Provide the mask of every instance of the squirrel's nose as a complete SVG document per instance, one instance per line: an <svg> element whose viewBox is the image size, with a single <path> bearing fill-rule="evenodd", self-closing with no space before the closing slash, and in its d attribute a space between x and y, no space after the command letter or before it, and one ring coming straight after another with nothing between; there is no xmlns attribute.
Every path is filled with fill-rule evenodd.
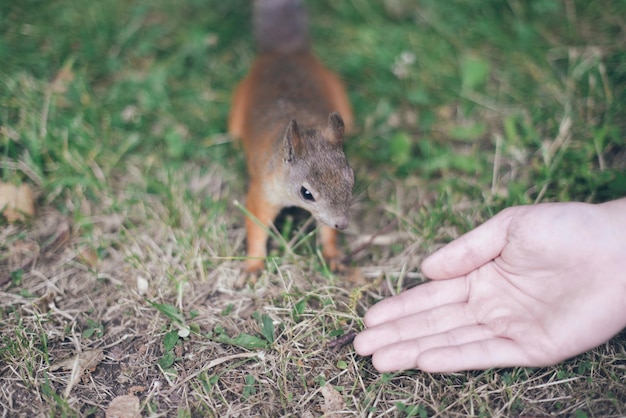
<svg viewBox="0 0 626 418"><path fill-rule="evenodd" d="M335 223L335 228L339 230L343 230L347 228L349 225L349 220L348 218L344 218L344 219L337 220Z"/></svg>

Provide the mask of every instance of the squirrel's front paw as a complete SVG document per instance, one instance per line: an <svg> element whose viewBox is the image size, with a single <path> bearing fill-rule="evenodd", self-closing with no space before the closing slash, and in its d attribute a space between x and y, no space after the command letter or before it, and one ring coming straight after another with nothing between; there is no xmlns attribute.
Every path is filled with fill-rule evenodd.
<svg viewBox="0 0 626 418"><path fill-rule="evenodd" d="M348 265L345 263L344 258L340 253L336 253L331 256L324 254L324 258L327 265L330 270L335 273L346 273L349 269Z"/></svg>
<svg viewBox="0 0 626 418"><path fill-rule="evenodd" d="M235 284L235 288L239 289L243 288L247 283L253 285L257 282L258 277L265 267L264 263L264 259L258 258L247 258L245 263Z"/></svg>
<svg viewBox="0 0 626 418"><path fill-rule="evenodd" d="M265 258L256 257L254 258L247 258L245 262L244 271L246 273L258 275L260 272L264 270L265 266Z"/></svg>

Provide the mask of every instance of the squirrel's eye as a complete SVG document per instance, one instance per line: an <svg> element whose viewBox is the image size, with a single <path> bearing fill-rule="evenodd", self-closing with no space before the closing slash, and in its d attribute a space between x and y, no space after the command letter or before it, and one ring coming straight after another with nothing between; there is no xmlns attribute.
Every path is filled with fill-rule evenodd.
<svg viewBox="0 0 626 418"><path fill-rule="evenodd" d="M302 186L300 191L301 195L304 200L313 201L315 201L315 199L311 192L303 186Z"/></svg>

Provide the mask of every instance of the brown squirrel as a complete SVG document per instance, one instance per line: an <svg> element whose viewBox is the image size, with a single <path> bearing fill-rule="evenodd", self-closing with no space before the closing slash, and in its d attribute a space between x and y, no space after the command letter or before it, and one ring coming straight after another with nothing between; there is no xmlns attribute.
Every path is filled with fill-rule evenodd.
<svg viewBox="0 0 626 418"><path fill-rule="evenodd" d="M336 75L324 67L311 51L306 14L300 0L254 0L254 28L258 54L249 73L236 88L227 127L232 137L241 138L245 149L249 182L246 207L256 220L249 216L246 220L247 238L247 257L245 270L252 274L263 269L268 235L267 230L282 208L294 206L308 210L322 225L320 231L322 254L334 271L339 267L340 252L337 247L337 229L342 230L348 227L354 177L343 150L344 129L352 127L352 110L342 83Z"/></svg>

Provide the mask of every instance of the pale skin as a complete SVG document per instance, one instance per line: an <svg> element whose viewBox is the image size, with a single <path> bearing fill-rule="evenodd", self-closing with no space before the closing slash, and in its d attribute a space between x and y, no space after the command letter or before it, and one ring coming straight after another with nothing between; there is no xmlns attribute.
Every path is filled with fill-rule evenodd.
<svg viewBox="0 0 626 418"><path fill-rule="evenodd" d="M439 250L423 261L422 271L431 281L379 302L366 313L364 320L367 329L355 337L354 346L357 353L364 356L371 355L374 367L381 372L415 369L431 372L448 372L518 366L535 367L555 364L602 344L626 327L626 198L601 204L561 203L511 207Z"/></svg>

